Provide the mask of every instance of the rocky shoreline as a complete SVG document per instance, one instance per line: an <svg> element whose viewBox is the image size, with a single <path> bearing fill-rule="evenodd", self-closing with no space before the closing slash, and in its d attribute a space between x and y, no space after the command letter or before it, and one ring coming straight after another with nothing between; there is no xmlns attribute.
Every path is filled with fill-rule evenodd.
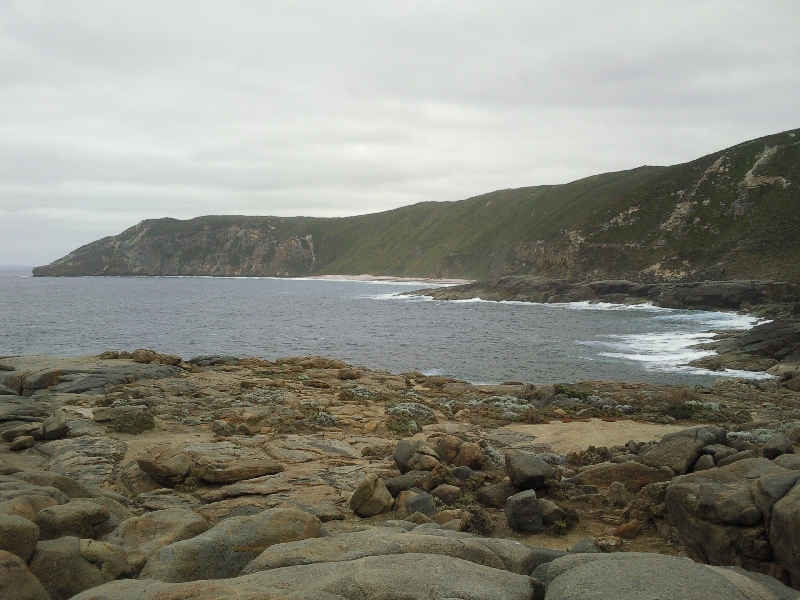
<svg viewBox="0 0 800 600"><path fill-rule="evenodd" d="M769 381L721 380L708 389L609 382L572 382L538 386L513 381L490 387L416 373L391 374L320 357L293 357L273 361L225 356L179 357L142 349L73 359L36 356L0 357L0 598L142 600L237 598L460 599L541 598L797 598L800 582L800 402L800 372L789 370Z"/></svg>

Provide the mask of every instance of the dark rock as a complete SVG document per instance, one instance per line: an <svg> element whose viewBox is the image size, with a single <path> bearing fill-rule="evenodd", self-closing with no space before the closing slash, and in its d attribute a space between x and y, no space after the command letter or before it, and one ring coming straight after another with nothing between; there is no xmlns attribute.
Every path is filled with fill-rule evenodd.
<svg viewBox="0 0 800 600"><path fill-rule="evenodd" d="M792 470L800 470L800 455L793 454L791 455L782 455L776 458L774 462L778 465L784 468Z"/></svg>
<svg viewBox="0 0 800 600"><path fill-rule="evenodd" d="M521 452L511 451L505 455L505 466L511 482L516 488L524 490L540 489L546 486L547 482L555 476L555 472L552 466L541 459L533 455L520 453Z"/></svg>
<svg viewBox="0 0 800 600"><path fill-rule="evenodd" d="M794 454L794 450L791 442L785 434L781 433L774 433L767 441L762 450L763 457L773 460L779 456L787 454Z"/></svg>
<svg viewBox="0 0 800 600"><path fill-rule="evenodd" d="M715 462L723 459L736 453L738 450L729 446L720 444L713 444L704 447L701 453L713 456Z"/></svg>
<svg viewBox="0 0 800 600"><path fill-rule="evenodd" d="M478 473L476 471L467 466L459 466L451 468L451 473L455 479L463 481L469 480L472 477Z"/></svg>
<svg viewBox="0 0 800 600"><path fill-rule="evenodd" d="M185 362L201 367L226 366L232 366L239 363L239 359L233 356L211 355L206 355L204 356L198 356L192 358Z"/></svg>
<svg viewBox="0 0 800 600"><path fill-rule="evenodd" d="M396 465L402 474L415 470L424 471L428 471L432 470L440 463L437 455L433 449L422 441L401 440L397 445L393 457Z"/></svg>
<svg viewBox="0 0 800 600"><path fill-rule="evenodd" d="M417 494L407 500L405 504L405 509L408 514L412 514L418 512L429 518L433 518L438 512L438 511L431 495L418 489Z"/></svg>
<svg viewBox="0 0 800 600"><path fill-rule="evenodd" d="M590 554L599 553L594 538L583 538L570 548L569 554Z"/></svg>
<svg viewBox="0 0 800 600"><path fill-rule="evenodd" d="M45 420L42 425L44 439L49 440L54 440L63 437L67 434L66 415L62 409L57 409L54 414Z"/></svg>
<svg viewBox="0 0 800 600"><path fill-rule="evenodd" d="M506 506L506 517L509 527L515 530L537 533L543 530L544 524L541 512L538 505L538 500L534 490L527 490L514 495L508 498Z"/></svg>
<svg viewBox="0 0 800 600"><path fill-rule="evenodd" d="M775 561L789 573L792 587L796 588L800 587L800 534L800 486L795 485L790 491L773 505L769 531L769 540L774 552ZM800 473L794 470L792 473L796 474Z"/></svg>
<svg viewBox="0 0 800 600"><path fill-rule="evenodd" d="M528 572L533 576L534 571L540 566L551 562L557 558L567 555L565 551L547 548L535 547L532 549L530 565Z"/></svg>

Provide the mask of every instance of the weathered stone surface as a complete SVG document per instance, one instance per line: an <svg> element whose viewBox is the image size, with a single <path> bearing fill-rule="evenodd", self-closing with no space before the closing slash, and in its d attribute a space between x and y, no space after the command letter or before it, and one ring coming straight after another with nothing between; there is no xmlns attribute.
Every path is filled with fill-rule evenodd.
<svg viewBox="0 0 800 600"><path fill-rule="evenodd" d="M310 514L294 509L272 509L254 516L232 517L222 521L204 533L196 537L164 546L149 558L141 573L139 578L175 582L236 577L243 567L271 545L319 536L321 532L321 522Z"/></svg>
<svg viewBox="0 0 800 600"><path fill-rule="evenodd" d="M409 490L415 487L422 489L429 492L434 486L433 480L429 471L409 471L402 475L384 480L384 483L391 494L395 497L401 492Z"/></svg>
<svg viewBox="0 0 800 600"><path fill-rule="evenodd" d="M49 440L55 440L61 438L67 433L66 416L65 412L61 409L57 409L54 413L43 422L42 426L44 439Z"/></svg>
<svg viewBox="0 0 800 600"><path fill-rule="evenodd" d="M364 517L369 517L389 511L394 503L394 499L381 479L375 474L369 474L361 481L351 497L350 504L351 509L358 515Z"/></svg>
<svg viewBox="0 0 800 600"><path fill-rule="evenodd" d="M162 488L149 492L141 493L135 497L133 503L135 507L152 511L163 510L173 508L189 508L198 507L202 502L196 497L186 493L180 493L168 488Z"/></svg>
<svg viewBox="0 0 800 600"><path fill-rule="evenodd" d="M11 600L51 600L46 590L30 571L23 560L15 554L0 549L0 598Z"/></svg>
<svg viewBox="0 0 800 600"><path fill-rule="evenodd" d="M457 539L408 533L398 528L377 527L362 531L333 536L274 545L266 550L242 570L243 575L259 571L313 563L348 561L369 556L406 554L411 553L443 555L466 560L476 564L502 569L504 565L497 555L485 546L480 539Z"/></svg>
<svg viewBox="0 0 800 600"><path fill-rule="evenodd" d="M141 470L136 461L133 461L121 466L118 473L117 481L121 488L131 496L135 496L141 493L150 492L158 489L162 489L164 484L157 482Z"/></svg>
<svg viewBox="0 0 800 600"><path fill-rule="evenodd" d="M190 510L181 508L174 508L152 512L125 520L106 538L107 542L120 546L127 554L129 565L129 575L134 576L139 573L148 559L159 549L175 542L190 539L206 531L209 527L207 520Z"/></svg>
<svg viewBox="0 0 800 600"><path fill-rule="evenodd" d="M758 480L767 476L791 473L779 467L767 459L750 458L727 466L694 473L674 479L666 491L666 512L669 522L678 532L682 540L695 555L710 564L725 565L738 565L757 570L764 568L764 564L771 559L771 549L767 540L765 525L764 505L760 506L754 497L753 488ZM780 488L776 485L767 485L767 489L774 491ZM766 500L767 493L758 497ZM777 497L768 501L775 502Z"/></svg>
<svg viewBox="0 0 800 600"><path fill-rule="evenodd" d="M284 467L265 452L258 449L244 447L228 442L210 442L189 445L185 449L185 453L192 461L194 470L204 481L215 484L230 483L283 472Z"/></svg>
<svg viewBox="0 0 800 600"><path fill-rule="evenodd" d="M118 581L78 596L72 600L165 600L169 598L191 598L198 600L212 600L231 597L253 600L275 597L322 600L346 599L353 600L423 600L459 598L473 600L541 600L543 594L534 594L533 582L529 577L445 556L417 554L368 557L348 562L321 563L274 569L222 581L207 581L184 584L168 584L140 580Z"/></svg>
<svg viewBox="0 0 800 600"><path fill-rule="evenodd" d="M662 442L682 437L696 439L700 440L704 446L715 445L725 445L727 442L727 436L726 431L723 427L717 426L698 426L691 428L666 434L661 439Z"/></svg>
<svg viewBox="0 0 800 600"><path fill-rule="evenodd" d="M779 456L787 454L794 454L794 450L791 442L785 434L781 433L774 433L767 441L762 450L763 457L773 460Z"/></svg>
<svg viewBox="0 0 800 600"><path fill-rule="evenodd" d="M547 600L684 600L688 598L702 598L706 600L765 600L771 596L765 587L755 584L745 592L727 578L709 568L686 559L666 555L622 552L624 553L570 555L554 560L548 568L547 581Z"/></svg>
<svg viewBox="0 0 800 600"><path fill-rule="evenodd" d="M43 585L52 600L66 600L83 591L113 580L126 571L127 563L124 552L120 548L106 543L89 540L80 540L74 537L63 537L59 539L39 542L29 564L30 571Z"/></svg>
<svg viewBox="0 0 800 600"><path fill-rule="evenodd" d="M773 505L771 513L772 517L770 522L769 541L773 548L775 561L787 571L790 577L792 586L796 588L800 588L800 486L795 486ZM792 473L800 473L800 471L792 471Z"/></svg>
<svg viewBox="0 0 800 600"><path fill-rule="evenodd" d="M534 490L527 490L514 495L508 498L506 506L506 517L509 527L515 530L535 533L540 531L544 528L544 524L541 512L538 505L538 500Z"/></svg>
<svg viewBox="0 0 800 600"><path fill-rule="evenodd" d="M33 552L39 537L39 529L35 524L26 518L15 515L0 515L0 550L16 555L24 561L27 562Z"/></svg>
<svg viewBox="0 0 800 600"><path fill-rule="evenodd" d="M35 438L33 439L43 439L43 435L41 431L41 423L23 423L14 427L4 430L0 436L5 441L10 442L21 436L30 436Z"/></svg>
<svg viewBox="0 0 800 600"><path fill-rule="evenodd" d="M779 466L787 469L794 470L800 470L800 455L794 454L789 455L782 455L776 458L774 462Z"/></svg>
<svg viewBox="0 0 800 600"><path fill-rule="evenodd" d="M34 523L39 527L41 540L50 540L66 536L76 537L82 539L92 539L96 537L95 529L111 517L109 510L105 507L95 503L82 500L77 500L68 503L49 507L42 510L34 517Z"/></svg>
<svg viewBox="0 0 800 600"><path fill-rule="evenodd" d="M465 466L477 470L481 470L483 463L483 455L480 446L472 442L468 442L452 435L445 435L430 440L434 445L435 452L442 463L457 466Z"/></svg>
<svg viewBox="0 0 800 600"><path fill-rule="evenodd" d="M523 490L539 489L545 487L547 481L553 478L555 474L554 468L541 459L536 456L515 451L509 451L505 456L505 467L512 484L517 488Z"/></svg>
<svg viewBox="0 0 800 600"><path fill-rule="evenodd" d="M16 437L13 441L9 443L9 450L14 451L20 451L28 449L33 447L35 443L35 439L31 436L24 435Z"/></svg>
<svg viewBox="0 0 800 600"><path fill-rule="evenodd" d="M638 456L636 460L644 465L659 469L665 466L669 467L675 474L682 475L687 473L700 455L705 444L701 438L685 436L675 436L645 448Z"/></svg>
<svg viewBox="0 0 800 600"><path fill-rule="evenodd" d="M100 486L104 484L113 484L116 479L116 466L123 458L127 450L127 444L121 440L105 437L81 437L79 438L57 440L38 445L35 450L51 458L49 470L70 477L83 485L92 486Z"/></svg>
<svg viewBox="0 0 800 600"><path fill-rule="evenodd" d="M170 444L160 444L142 451L136 458L136 462L141 470L154 480L170 487L177 485L185 479L193 465L193 461L185 451Z"/></svg>
<svg viewBox="0 0 800 600"><path fill-rule="evenodd" d="M735 448L720 444L714 444L703 447L702 454L707 454L713 456L714 460L719 461L738 452Z"/></svg>
<svg viewBox="0 0 800 600"><path fill-rule="evenodd" d="M576 482L582 485L594 485L599 487L608 488L615 482L622 483L629 492L635 493L647 485L669 480L670 476L656 469L637 462L620 463L605 463L590 467L582 471L574 478Z"/></svg>

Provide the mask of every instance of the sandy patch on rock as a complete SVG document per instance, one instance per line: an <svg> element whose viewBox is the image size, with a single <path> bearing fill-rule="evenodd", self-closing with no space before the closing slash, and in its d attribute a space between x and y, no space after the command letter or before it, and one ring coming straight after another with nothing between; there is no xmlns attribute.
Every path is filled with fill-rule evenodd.
<svg viewBox="0 0 800 600"><path fill-rule="evenodd" d="M516 432L534 436L537 444L549 444L553 452L562 453L585 449L589 446L611 446L624 444L631 440L647 441L652 440L659 441L664 434L687 429L687 424L665 425L624 420L609 422L598 419L592 419L587 421L574 421L565 423L558 421L553 421L547 424L510 424L503 428Z"/></svg>

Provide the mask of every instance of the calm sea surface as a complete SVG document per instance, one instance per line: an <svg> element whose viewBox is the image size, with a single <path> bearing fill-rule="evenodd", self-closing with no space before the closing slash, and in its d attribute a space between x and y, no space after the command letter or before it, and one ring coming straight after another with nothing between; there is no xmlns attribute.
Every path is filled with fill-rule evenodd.
<svg viewBox="0 0 800 600"><path fill-rule="evenodd" d="M709 354L689 347L710 338L711 330L749 328L757 321L737 314L579 303L556 305L470 301L444 302L397 296L402 292L431 285L255 278L31 278L29 270L0 268L0 355L39 354L74 356L144 347L185 357L215 353L268 358L315 354L394 372L415 370L479 382L515 380L538 383L592 379L698 384L710 384L721 374L685 367L685 362ZM743 372L727 372L725 376L743 376Z"/></svg>

